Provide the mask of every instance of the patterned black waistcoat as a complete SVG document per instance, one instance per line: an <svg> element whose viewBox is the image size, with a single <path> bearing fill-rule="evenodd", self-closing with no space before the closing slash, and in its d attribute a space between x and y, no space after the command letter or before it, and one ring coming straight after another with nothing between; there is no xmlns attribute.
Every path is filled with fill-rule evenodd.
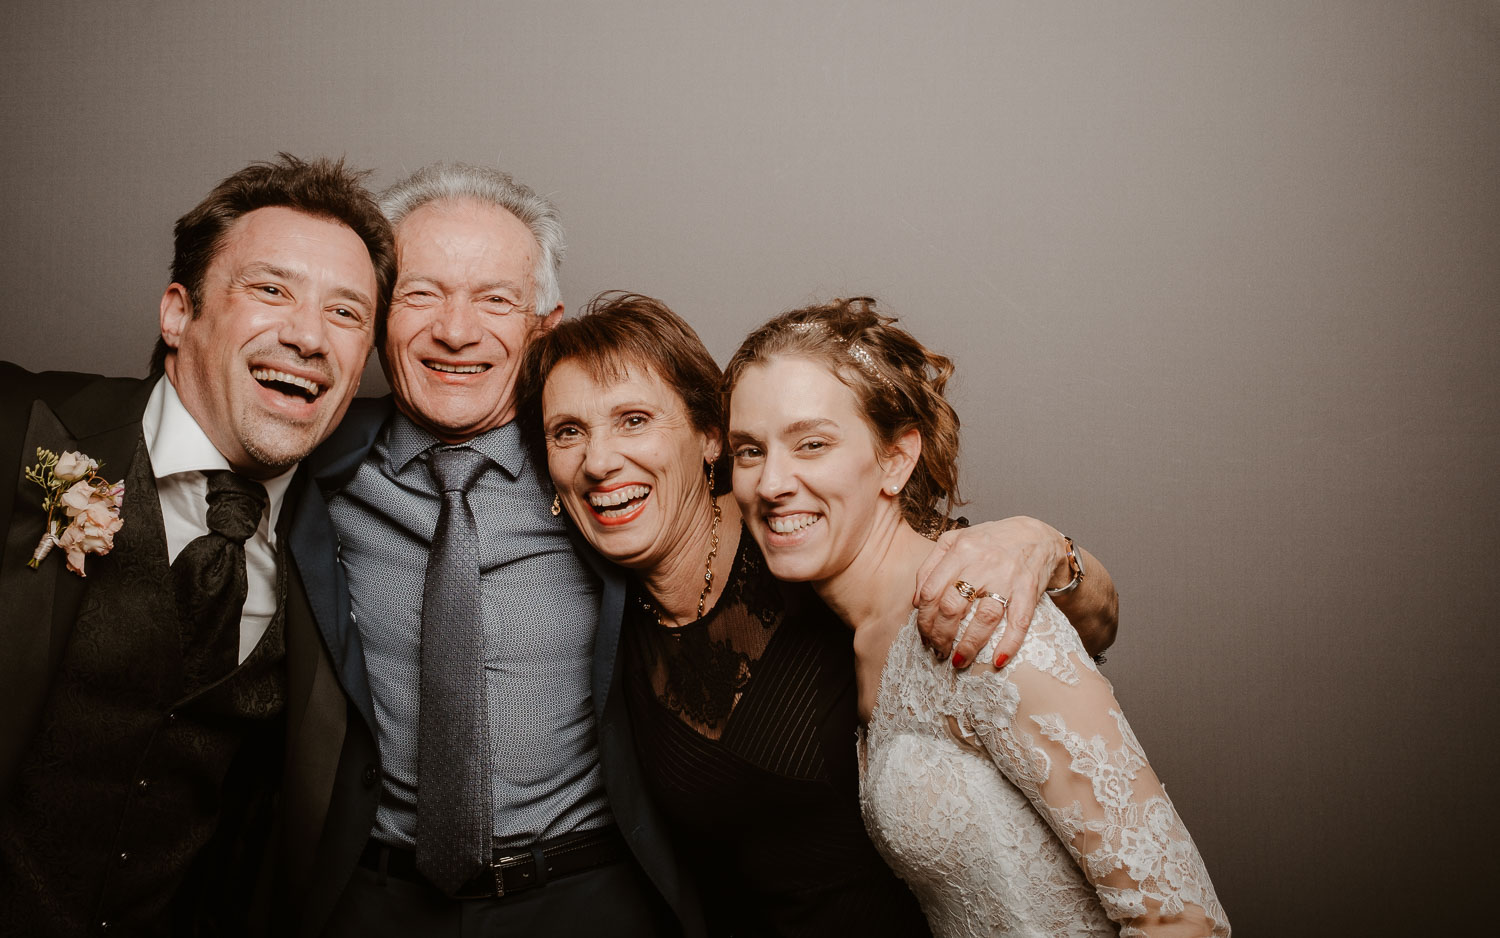
<svg viewBox="0 0 1500 938"><path fill-rule="evenodd" d="M189 676L202 670L184 657L193 623L181 621L174 598L162 516L143 440L127 474L122 526L109 556L87 558L87 581L78 616L35 735L21 762L13 795L0 809L0 909L4 909L4 928L27 934L153 934L197 930L198 902L219 902L237 852L244 850L227 829L245 824L252 797L262 795L275 772L284 695L284 612L279 608L266 634L246 660L228 673L196 681ZM278 564L281 596L284 592L286 558ZM232 914L238 910L218 908L209 914Z"/></svg>

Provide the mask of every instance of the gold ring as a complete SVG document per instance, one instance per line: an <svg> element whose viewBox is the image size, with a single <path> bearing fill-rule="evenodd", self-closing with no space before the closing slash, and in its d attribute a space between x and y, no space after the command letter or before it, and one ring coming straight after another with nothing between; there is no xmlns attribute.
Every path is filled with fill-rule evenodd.
<svg viewBox="0 0 1500 938"><path fill-rule="evenodd" d="M977 588L965 580L959 579L953 584L953 588L967 601L972 600L973 596L978 592Z"/></svg>
<svg viewBox="0 0 1500 938"><path fill-rule="evenodd" d="M1003 608L1008 608L1008 599L992 591L983 593L983 597L991 598L1001 604Z"/></svg>

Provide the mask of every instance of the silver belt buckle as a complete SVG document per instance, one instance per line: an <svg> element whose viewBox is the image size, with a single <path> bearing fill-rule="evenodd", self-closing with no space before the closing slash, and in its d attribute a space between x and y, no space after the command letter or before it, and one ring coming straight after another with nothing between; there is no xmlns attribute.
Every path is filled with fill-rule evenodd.
<svg viewBox="0 0 1500 938"><path fill-rule="evenodd" d="M490 863L495 889L495 897L502 898L506 895L503 879L503 870L505 864L525 859L531 856L530 852L519 855L511 855L495 858Z"/></svg>

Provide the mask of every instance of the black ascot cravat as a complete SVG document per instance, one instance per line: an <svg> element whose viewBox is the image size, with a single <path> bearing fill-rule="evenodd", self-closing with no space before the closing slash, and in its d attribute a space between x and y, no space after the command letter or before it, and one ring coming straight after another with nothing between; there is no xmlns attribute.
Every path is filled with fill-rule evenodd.
<svg viewBox="0 0 1500 938"><path fill-rule="evenodd" d="M255 533L269 500L264 486L229 470L207 472L207 533L196 538L183 549L172 564L178 607L187 631L187 665L194 684L211 682L233 670L238 664L240 624L248 586L244 543Z"/></svg>
<svg viewBox="0 0 1500 938"><path fill-rule="evenodd" d="M427 466L440 491L441 505L424 581L420 658L416 862L419 872L450 896L482 870L491 857L492 814L489 771L488 713L484 680L484 643L479 601L480 584L477 529L466 495L490 461L485 455L466 447L433 448Z"/></svg>

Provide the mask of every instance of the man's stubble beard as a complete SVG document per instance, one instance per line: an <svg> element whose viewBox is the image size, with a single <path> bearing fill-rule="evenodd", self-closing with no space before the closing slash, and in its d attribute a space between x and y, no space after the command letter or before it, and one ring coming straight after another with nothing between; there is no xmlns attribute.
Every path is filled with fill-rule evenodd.
<svg viewBox="0 0 1500 938"><path fill-rule="evenodd" d="M279 474L296 465L316 448L322 439L309 439L317 435L315 431L265 413L253 413L242 424L241 445L251 459Z"/></svg>

